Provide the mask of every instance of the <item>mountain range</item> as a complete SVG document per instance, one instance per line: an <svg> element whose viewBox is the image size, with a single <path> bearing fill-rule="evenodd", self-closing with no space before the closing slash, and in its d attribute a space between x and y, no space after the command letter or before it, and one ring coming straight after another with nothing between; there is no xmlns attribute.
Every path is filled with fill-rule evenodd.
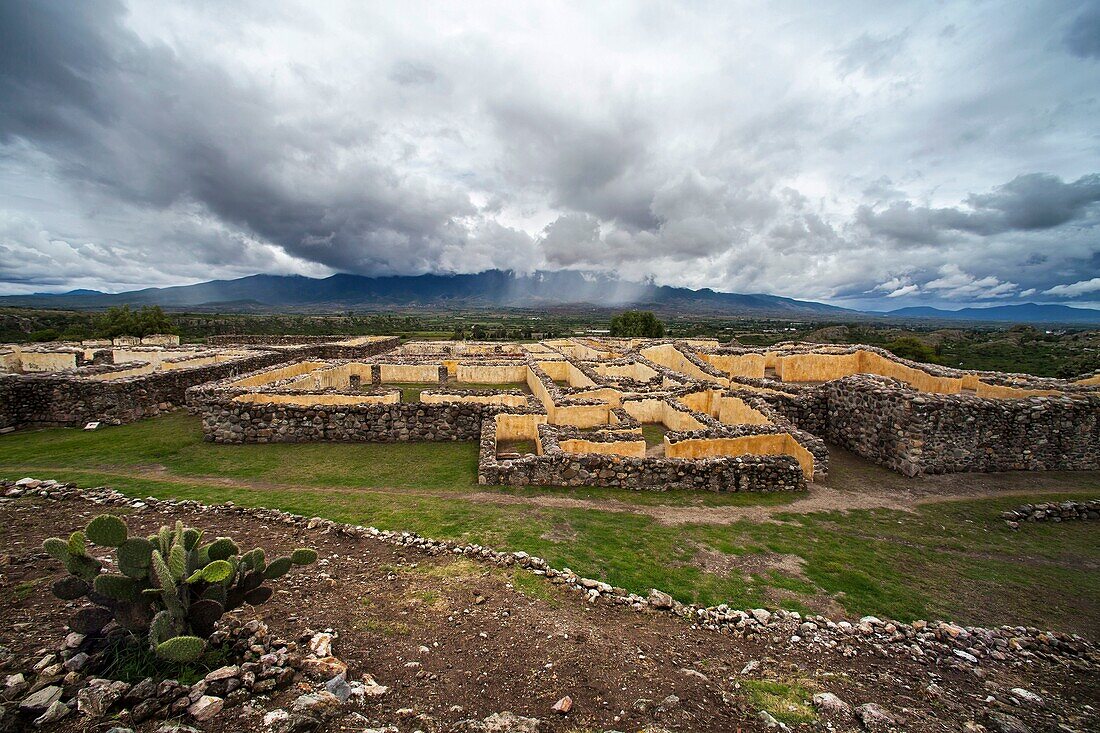
<svg viewBox="0 0 1100 733"><path fill-rule="evenodd" d="M299 276L255 275L232 280L217 280L191 285L144 289L114 294L89 290L0 297L0 305L77 309L97 309L121 305L159 305L167 308L232 311L269 311L282 309L339 310L353 309L374 310L388 307L469 309L474 308L542 308L576 306L603 308L643 307L666 313L705 315L834 319L846 320L871 317L904 320L1001 321L1040 323L1100 323L1100 311L1057 305L1027 304L951 311L927 307L905 308L884 313L867 313L841 307L761 293L743 294L657 285L650 282L628 282L604 275L567 271L539 272L522 276L509 271L491 270L475 274L368 277L341 273L322 279Z"/></svg>

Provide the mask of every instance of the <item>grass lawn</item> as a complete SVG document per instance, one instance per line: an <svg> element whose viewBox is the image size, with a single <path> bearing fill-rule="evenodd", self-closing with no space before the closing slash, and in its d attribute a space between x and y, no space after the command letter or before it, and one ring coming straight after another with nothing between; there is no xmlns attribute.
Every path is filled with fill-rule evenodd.
<svg viewBox="0 0 1100 733"><path fill-rule="evenodd" d="M747 607L766 605L809 611L914 618L951 618L968 623L1022 623L1094 633L1100 626L1100 545L1089 523L1033 524L1013 533L997 514L1027 500L1026 494L919 505L912 513L882 509L848 512L782 513L791 495L639 492L594 488L486 487L476 485L477 446L472 443L221 445L203 443L198 419L179 412L130 425L87 432L71 429L23 431L0 437L0 476L15 479L26 475L113 487L135 496L173 497L274 507L294 512L531 552L553 563L640 593L659 586L682 600ZM769 521L740 520L730 523L662 524L651 513L693 507L778 507ZM1100 496L1100 478L1089 472L1062 497ZM596 502L582 509L551 503L547 496ZM867 464L863 474L882 473L883 484L906 480Z"/></svg>

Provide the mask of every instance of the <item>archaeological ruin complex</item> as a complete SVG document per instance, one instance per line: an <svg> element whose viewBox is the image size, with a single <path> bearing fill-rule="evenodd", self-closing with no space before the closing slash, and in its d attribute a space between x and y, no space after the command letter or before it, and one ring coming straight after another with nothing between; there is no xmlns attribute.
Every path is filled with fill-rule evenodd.
<svg viewBox="0 0 1100 733"><path fill-rule="evenodd" d="M990 372L965 371L907 361L875 347L789 343L767 348L723 347L713 340L574 338L529 343L401 342L394 337L216 337L204 346L103 344L77 347L10 347L0 355L7 374L0 374L0 430L41 426L128 422L182 405L201 416L205 439L216 443L479 441L478 481L485 484L759 491L799 490L827 475L831 443L906 475L972 471L1100 469L1100 375L1072 381Z"/></svg>

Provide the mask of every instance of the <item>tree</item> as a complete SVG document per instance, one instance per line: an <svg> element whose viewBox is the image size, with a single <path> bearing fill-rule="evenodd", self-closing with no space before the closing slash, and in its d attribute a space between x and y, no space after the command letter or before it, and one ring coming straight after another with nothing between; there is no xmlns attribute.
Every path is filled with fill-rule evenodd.
<svg viewBox="0 0 1100 733"><path fill-rule="evenodd" d="M621 337L637 337L657 338L665 336L665 326L651 311L627 311L613 317L610 326L610 335Z"/></svg>
<svg viewBox="0 0 1100 733"><path fill-rule="evenodd" d="M97 329L101 336L107 338L115 338L121 336L129 336L142 337L154 334L175 334L177 330L160 306L144 306L138 311L132 311L129 305L118 307L112 307L98 320Z"/></svg>
<svg viewBox="0 0 1100 733"><path fill-rule="evenodd" d="M896 356L915 361L929 363L939 363L940 359L933 348L913 336L904 336L889 343L884 347Z"/></svg>

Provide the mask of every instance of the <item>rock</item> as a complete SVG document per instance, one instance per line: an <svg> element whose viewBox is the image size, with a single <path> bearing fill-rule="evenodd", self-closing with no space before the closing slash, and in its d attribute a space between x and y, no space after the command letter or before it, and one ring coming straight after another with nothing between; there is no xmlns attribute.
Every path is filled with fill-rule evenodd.
<svg viewBox="0 0 1100 733"><path fill-rule="evenodd" d="M203 722L211 719L218 715L222 710L224 706L224 701L222 698L208 695L203 695L188 707L187 711L196 721Z"/></svg>
<svg viewBox="0 0 1100 733"><path fill-rule="evenodd" d="M85 665L89 658L89 654L81 652L74 655L64 662L63 667L66 670L71 672L81 670Z"/></svg>
<svg viewBox="0 0 1100 733"><path fill-rule="evenodd" d="M762 624L766 624L770 619L772 614L765 609L759 608L757 609L753 609L749 612L756 621Z"/></svg>
<svg viewBox="0 0 1100 733"><path fill-rule="evenodd" d="M317 728L320 724L320 720L309 715L297 713L292 714L282 709L276 709L266 714L263 719L264 726L273 733L307 733Z"/></svg>
<svg viewBox="0 0 1100 733"><path fill-rule="evenodd" d="M874 733L889 731L895 728L897 723L893 715L880 706L875 703L866 703L856 708L856 715L865 729Z"/></svg>
<svg viewBox="0 0 1100 733"><path fill-rule="evenodd" d="M1022 703L1033 706L1040 707L1044 706L1044 701L1042 697L1036 693L1026 689L1017 687L1011 689L1011 695Z"/></svg>
<svg viewBox="0 0 1100 733"><path fill-rule="evenodd" d="M345 703L352 696L352 688L343 676L336 676L328 681L325 685L326 691L332 694L338 699L340 703Z"/></svg>
<svg viewBox="0 0 1100 733"><path fill-rule="evenodd" d="M765 710L760 710L757 717L766 728L771 729L777 729L783 731L789 731L789 727L779 721L775 717Z"/></svg>
<svg viewBox="0 0 1100 733"><path fill-rule="evenodd" d="M750 660L742 669L740 674L745 675L752 673L760 667L760 662L757 660Z"/></svg>
<svg viewBox="0 0 1100 733"><path fill-rule="evenodd" d="M65 717L70 712L70 708L59 700L57 700L50 705L43 714L34 720L34 725L41 726L58 721Z"/></svg>
<svg viewBox="0 0 1100 733"><path fill-rule="evenodd" d="M19 709L26 712L41 714L61 698L62 692L62 687L50 685L42 688L23 699L19 704Z"/></svg>
<svg viewBox="0 0 1100 733"><path fill-rule="evenodd" d="M238 676L240 673L240 667L236 665L222 667L212 671L205 676L203 681L208 684L217 681L224 680Z"/></svg>
<svg viewBox="0 0 1100 733"><path fill-rule="evenodd" d="M333 638L332 634L326 633L317 633L309 640L309 648L314 655L321 658L332 656L332 646Z"/></svg>
<svg viewBox="0 0 1100 733"><path fill-rule="evenodd" d="M673 605L673 598L668 594L656 589L651 589L649 593L648 600L651 607L658 609L670 609Z"/></svg>
<svg viewBox="0 0 1100 733"><path fill-rule="evenodd" d="M133 729L116 726L106 731L106 733L134 733Z"/></svg>
<svg viewBox="0 0 1100 733"><path fill-rule="evenodd" d="M346 675L347 669L347 665L335 657L330 656L322 658L306 658L301 661L301 668L304 673L313 678L327 680L339 675Z"/></svg>
<svg viewBox="0 0 1100 733"><path fill-rule="evenodd" d="M327 690L299 696L292 705L291 712L327 717L333 715L338 712L342 702L338 697Z"/></svg>
<svg viewBox="0 0 1100 733"><path fill-rule="evenodd" d="M573 707L573 701L571 697L567 695L558 700L552 707L553 711L564 715L570 712Z"/></svg>
<svg viewBox="0 0 1100 733"><path fill-rule="evenodd" d="M990 729L996 733L1033 733L1031 728L1020 719L1009 714L996 711L989 713L988 720Z"/></svg>
<svg viewBox="0 0 1100 733"><path fill-rule="evenodd" d="M9 688L24 684L25 680L24 675L18 672L17 674L7 675L4 684L5 688Z"/></svg>
<svg viewBox="0 0 1100 733"><path fill-rule="evenodd" d="M101 679L92 679L88 686L80 691L77 698L77 707L80 712L90 717L95 718L101 717L130 689L130 685L124 682Z"/></svg>
<svg viewBox="0 0 1100 733"><path fill-rule="evenodd" d="M539 719L520 716L508 711L495 713L487 717L474 729L482 733L538 733L540 723Z"/></svg>
<svg viewBox="0 0 1100 733"><path fill-rule="evenodd" d="M829 692L824 692L815 694L812 699L813 706L825 715L839 717L846 719L852 718L852 710L850 705L834 694Z"/></svg>
<svg viewBox="0 0 1100 733"><path fill-rule="evenodd" d="M180 723L179 721L168 721L163 724L157 729L157 733L203 733L197 729L188 725Z"/></svg>
<svg viewBox="0 0 1100 733"><path fill-rule="evenodd" d="M367 674L363 676L363 693L366 697L375 698L383 696L389 691L389 687L377 683L373 676Z"/></svg>

